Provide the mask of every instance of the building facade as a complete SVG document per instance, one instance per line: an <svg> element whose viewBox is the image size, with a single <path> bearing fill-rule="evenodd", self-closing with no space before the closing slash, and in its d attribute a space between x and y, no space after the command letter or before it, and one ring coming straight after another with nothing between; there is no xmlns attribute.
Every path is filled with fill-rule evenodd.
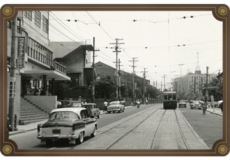
<svg viewBox="0 0 230 160"><path fill-rule="evenodd" d="M185 96L193 98L194 97L198 98L202 96L202 90L204 87L206 83L210 83L215 77L216 79L217 74L209 74L207 79L207 75L206 74L202 74L200 70L198 72L196 69L195 73L191 73L191 72L184 76L175 78L173 84L173 90L180 94L182 94Z"/></svg>
<svg viewBox="0 0 230 160"><path fill-rule="evenodd" d="M132 91L133 89L133 74L121 70L117 72L121 76L118 76L118 82L117 84L119 88L120 89L126 91L125 96L129 96L133 93L127 93L128 91ZM95 64L95 70L97 75L97 79L101 79L99 78L105 76L109 75L115 79L117 73L116 69L102 62L98 62L96 63ZM134 89L137 96L137 93L141 93L146 92L146 88L143 88L143 85L150 85L150 80L145 79L142 77L135 75L134 77L135 81L134 85ZM115 82L116 84L116 81ZM138 91L139 89L139 92Z"/></svg>
<svg viewBox="0 0 230 160"><path fill-rule="evenodd" d="M9 107L9 99L12 95L12 93L15 93L15 99L14 112L17 116L19 121L20 117L21 99L23 98L27 98L33 101L37 101L35 103L42 108L45 107L44 104L39 104L40 99L46 99L48 104L52 101L51 108L45 108L49 111L56 107L56 97L53 93L54 88L53 85L55 80L71 80L66 74L66 67L63 65L53 60L53 51L49 44L49 11L19 11L17 17L16 35L12 37L12 23L10 20L7 24L7 51L8 73L7 77L9 81L8 82L8 109ZM15 76L16 78L15 91L12 91L11 80L10 74L13 70L12 65L16 58L16 66L15 70L16 74ZM15 59L12 59L11 54L11 50L14 46L15 52ZM12 46L12 39L15 39L16 45Z"/></svg>

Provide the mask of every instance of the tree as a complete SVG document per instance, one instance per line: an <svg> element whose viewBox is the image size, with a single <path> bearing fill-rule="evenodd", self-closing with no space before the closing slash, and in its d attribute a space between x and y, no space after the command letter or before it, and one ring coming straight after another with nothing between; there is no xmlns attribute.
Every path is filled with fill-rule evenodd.
<svg viewBox="0 0 230 160"><path fill-rule="evenodd" d="M116 85L115 84L115 77L109 76L111 75L105 75L107 76L103 76L95 82L95 93L96 97L101 98L114 98L115 96Z"/></svg>

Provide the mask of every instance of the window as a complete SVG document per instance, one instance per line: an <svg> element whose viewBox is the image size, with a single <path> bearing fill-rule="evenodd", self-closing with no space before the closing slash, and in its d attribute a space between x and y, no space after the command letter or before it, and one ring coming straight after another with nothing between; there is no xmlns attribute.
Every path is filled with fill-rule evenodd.
<svg viewBox="0 0 230 160"><path fill-rule="evenodd" d="M54 120L71 120L73 119L78 120L80 119L78 115L76 113L69 111L61 111L57 112L54 112L50 114L49 119L49 120L53 121Z"/></svg>
<svg viewBox="0 0 230 160"><path fill-rule="evenodd" d="M48 20L44 15L43 17L43 31L46 33L48 33Z"/></svg>
<svg viewBox="0 0 230 160"><path fill-rule="evenodd" d="M39 27L40 29L41 27L41 13L39 11L35 11L35 25Z"/></svg>
<svg viewBox="0 0 230 160"><path fill-rule="evenodd" d="M32 20L32 11L25 11L24 14L25 12L25 17L29 19L31 22Z"/></svg>
<svg viewBox="0 0 230 160"><path fill-rule="evenodd" d="M52 64L52 52L50 51L46 48L45 47L38 43L34 40L30 38L28 40L28 49L29 55L30 57L39 61L45 64L50 65Z"/></svg>
<svg viewBox="0 0 230 160"><path fill-rule="evenodd" d="M88 118L88 114L86 110L82 110L80 114L81 114L82 119L87 118Z"/></svg>

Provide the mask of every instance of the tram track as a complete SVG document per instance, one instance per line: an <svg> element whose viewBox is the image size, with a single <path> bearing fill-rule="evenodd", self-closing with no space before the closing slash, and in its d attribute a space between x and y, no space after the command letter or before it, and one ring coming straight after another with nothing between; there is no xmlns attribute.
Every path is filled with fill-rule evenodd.
<svg viewBox="0 0 230 160"><path fill-rule="evenodd" d="M175 115L177 124L178 124L178 126L180 134L185 146L186 146L187 149L191 149L190 148L183 133L182 129L181 129L178 116L176 112L178 111L174 110Z"/></svg>
<svg viewBox="0 0 230 160"><path fill-rule="evenodd" d="M150 108L146 109L135 114L131 115L127 118L123 118L123 120L116 122L113 123L107 126L105 126L99 129L100 130L102 130L98 133L97 134L96 139L97 137L97 136L105 134L109 132L115 128L118 127L123 124L129 121L130 121L136 117L144 114L150 112L148 111L153 109L154 108ZM84 145L85 141L84 143L80 145L76 145L69 147L65 147L66 150L72 150L79 146ZM59 147L51 147L53 148L49 148L49 150L53 150L60 149ZM154 112L154 113L158 110L160 109L156 109ZM105 128L108 128L108 126L111 128L107 129ZM151 113L150 117L152 115Z"/></svg>
<svg viewBox="0 0 230 160"><path fill-rule="evenodd" d="M121 140L126 136L132 132L133 131L144 122L150 117L154 115L156 112L160 110L160 108L156 110L151 114L144 119L139 123L132 129L128 132L122 136L109 146L106 150L110 149L111 147Z"/></svg>

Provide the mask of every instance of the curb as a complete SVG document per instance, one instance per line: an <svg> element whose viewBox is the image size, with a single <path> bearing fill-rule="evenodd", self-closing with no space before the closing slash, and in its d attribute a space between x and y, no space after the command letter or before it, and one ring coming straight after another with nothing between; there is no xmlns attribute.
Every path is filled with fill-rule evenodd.
<svg viewBox="0 0 230 160"><path fill-rule="evenodd" d="M23 133L24 133L35 130L38 128L31 128L33 129L23 130L13 132L9 132L9 136L18 134Z"/></svg>
<svg viewBox="0 0 230 160"><path fill-rule="evenodd" d="M209 113L213 114L223 117L223 115L221 115L221 114L210 111L207 110L207 112L211 112Z"/></svg>

